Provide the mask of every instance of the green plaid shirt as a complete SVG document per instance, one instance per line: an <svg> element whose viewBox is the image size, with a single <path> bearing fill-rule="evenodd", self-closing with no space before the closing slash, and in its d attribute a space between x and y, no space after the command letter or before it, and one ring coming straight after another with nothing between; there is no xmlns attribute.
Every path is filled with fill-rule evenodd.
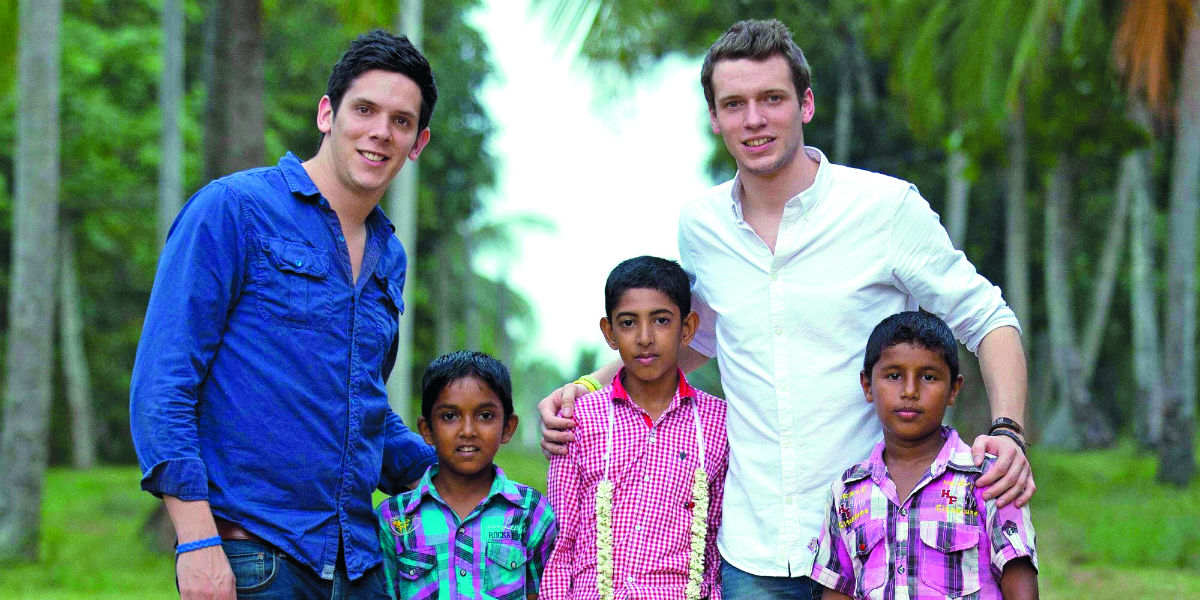
<svg viewBox="0 0 1200 600"><path fill-rule="evenodd" d="M460 519L441 498L432 483L437 466L428 469L415 489L388 499L378 506L379 534L384 556L384 567L390 594L403 600L421 600L437 598L444 600L470 599L521 600L538 591L542 572L552 550L557 528L549 502L541 493L527 486L510 481L499 467L495 467L495 479L488 494L465 519Z"/></svg>

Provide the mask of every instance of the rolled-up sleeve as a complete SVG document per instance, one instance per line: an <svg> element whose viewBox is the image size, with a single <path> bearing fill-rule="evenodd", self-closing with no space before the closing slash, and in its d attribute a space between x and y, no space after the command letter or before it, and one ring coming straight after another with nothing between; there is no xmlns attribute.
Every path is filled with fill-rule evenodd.
<svg viewBox="0 0 1200 600"><path fill-rule="evenodd" d="M383 470L380 481L379 490L392 495L398 494L405 490L408 484L420 478L428 467L436 463L437 459L434 449L419 436L405 425L399 415L391 411L385 416L386 440L383 451Z"/></svg>
<svg viewBox="0 0 1200 600"><path fill-rule="evenodd" d="M238 193L217 181L197 192L184 207L172 227L160 258L132 373L130 397L130 416L133 441L142 471L141 488L156 495L166 494L185 500L208 499L207 473L199 450L196 415L199 388L219 347L229 310L238 297L245 272L245 229L240 217Z"/></svg>
<svg viewBox="0 0 1200 600"><path fill-rule="evenodd" d="M945 320L956 336L970 351L975 352L985 336L994 329L1004 326L1020 329L1016 316L1003 299L1001 290L979 274L963 252L954 248L937 215L914 187L910 186L899 202L892 222L892 233L888 242L889 258L895 285L917 300L920 306Z"/></svg>

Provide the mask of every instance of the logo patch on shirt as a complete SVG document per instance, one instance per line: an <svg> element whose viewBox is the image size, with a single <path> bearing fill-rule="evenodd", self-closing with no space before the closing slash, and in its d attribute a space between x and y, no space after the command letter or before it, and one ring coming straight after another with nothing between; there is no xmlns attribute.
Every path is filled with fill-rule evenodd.
<svg viewBox="0 0 1200 600"><path fill-rule="evenodd" d="M414 528L415 520L410 518L405 515L394 515L389 522L389 525L393 534L397 536L405 535L411 532Z"/></svg>

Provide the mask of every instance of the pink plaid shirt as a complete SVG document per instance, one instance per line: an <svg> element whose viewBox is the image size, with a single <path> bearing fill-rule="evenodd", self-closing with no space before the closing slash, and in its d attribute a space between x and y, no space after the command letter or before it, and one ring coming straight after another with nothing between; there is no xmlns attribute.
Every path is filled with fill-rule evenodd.
<svg viewBox="0 0 1200 600"><path fill-rule="evenodd" d="M613 412L612 459L609 473L614 485L613 511L613 579L616 599L677 600L683 598L688 576L693 473L698 465L696 427L692 411L698 411L704 440L705 468L708 474L710 501L702 596L715 600L721 599L719 576L720 559L716 544L728 458L725 401L690 387L681 371L678 391L657 422L629 398L621 383L622 370L608 387L577 399L574 416L576 441L569 445L568 455L552 457L548 481L548 496L559 522L560 534L543 576L539 599L544 600L586 600L600 598L596 588L595 492L604 472L604 453L610 406Z"/></svg>
<svg viewBox="0 0 1200 600"><path fill-rule="evenodd" d="M952 428L942 427L947 440L937 458L904 502L900 502L883 460L883 441L875 446L868 460L848 469L832 486L829 508L819 537L810 542L817 553L811 576L820 584L856 598L881 599L941 600L963 598L975 600L1000 600L999 578L1006 563L1018 557L1030 557L1036 570L1037 564L1033 530L1028 507L1018 509L1011 503L997 510L994 499L985 502L974 482L990 465L990 457L981 468L973 465L970 449Z"/></svg>

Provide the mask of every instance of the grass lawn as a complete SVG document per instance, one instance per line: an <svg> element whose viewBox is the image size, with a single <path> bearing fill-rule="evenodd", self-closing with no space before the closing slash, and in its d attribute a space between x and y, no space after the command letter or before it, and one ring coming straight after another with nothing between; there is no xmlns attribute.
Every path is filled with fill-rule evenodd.
<svg viewBox="0 0 1200 600"><path fill-rule="evenodd" d="M1177 598L1200 596L1200 481L1185 490L1161 487L1153 483L1154 458L1138 455L1128 443L1112 450L1072 454L1041 450L1033 456L1039 489L1033 508L1041 565L1042 597L1050 600L1074 598L1101 600L1134 597ZM40 562L0 568L0 599L95 600L174 598L173 558L150 553L138 537L139 526L158 501L138 489L138 471L132 467L104 467L82 472L54 468L47 474ZM544 489L546 461L540 456L505 448L497 459L511 478Z"/></svg>

